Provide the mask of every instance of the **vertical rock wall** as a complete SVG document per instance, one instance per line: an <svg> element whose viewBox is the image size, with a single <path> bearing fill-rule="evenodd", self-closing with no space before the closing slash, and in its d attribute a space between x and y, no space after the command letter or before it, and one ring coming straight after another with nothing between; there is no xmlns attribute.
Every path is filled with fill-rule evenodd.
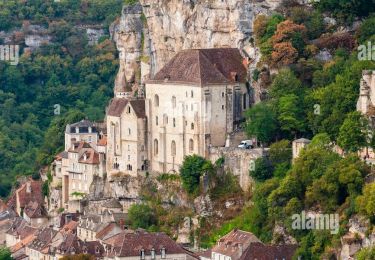
<svg viewBox="0 0 375 260"><path fill-rule="evenodd" d="M248 56L253 62L250 66L255 66L260 54L251 42L253 29L252 27L254 18L259 14L267 14L271 12L283 1L279 0L171 0L140 0L140 4L124 7L121 19L114 24L111 28L112 37L115 41L120 52L120 71L115 84L125 84L133 79L137 84L139 79L137 71L141 64L147 71L140 73L143 79L147 77L148 72L153 75L161 68L178 52L183 49L200 48L231 47L236 47L243 51L244 56Z"/></svg>

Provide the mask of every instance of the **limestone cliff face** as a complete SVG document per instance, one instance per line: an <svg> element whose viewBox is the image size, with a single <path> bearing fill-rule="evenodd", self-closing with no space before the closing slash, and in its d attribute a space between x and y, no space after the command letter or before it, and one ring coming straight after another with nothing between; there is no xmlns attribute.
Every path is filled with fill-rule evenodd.
<svg viewBox="0 0 375 260"><path fill-rule="evenodd" d="M121 19L112 26L112 38L116 41L120 55L120 70L115 84L125 84L124 76L128 82L136 78L138 68L142 67L141 78L147 78L147 74L153 75L162 67L179 51L184 49L199 48L230 47L236 47L243 51L244 56L248 56L255 64L259 57L258 50L251 44L253 21L257 14L263 13L267 14L277 7L282 1L278 0L259 0L255 1L243 0L140 0L140 4L130 7L124 7Z"/></svg>

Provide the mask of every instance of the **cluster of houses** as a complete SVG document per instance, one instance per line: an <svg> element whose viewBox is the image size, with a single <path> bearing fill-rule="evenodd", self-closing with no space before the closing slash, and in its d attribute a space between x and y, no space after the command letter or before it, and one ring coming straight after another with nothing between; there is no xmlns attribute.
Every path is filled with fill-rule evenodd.
<svg viewBox="0 0 375 260"><path fill-rule="evenodd" d="M215 147L230 146L244 119L243 112L251 106L252 94L246 77L248 62L236 48L184 50L179 53L140 88L136 96L127 82L115 87L115 95L106 110L106 117L103 124L84 120L66 126L64 151L58 154L44 178L49 182L49 196L45 197L42 180L24 180L14 192L6 204L0 201L0 242L10 248L13 259L58 259L66 255L89 254L99 259L194 259L211 260L291 259L296 249L295 245L266 245L249 232L234 230L219 240L213 248L204 252L191 252L163 233L150 233L143 230L131 230L127 225L127 215L128 205L115 196L107 197L98 192L98 185L106 186L102 182L125 176L136 178L149 174L176 173L186 156L195 154L210 159L210 154ZM373 118L375 103L375 81L374 72L364 72L357 109ZM310 141L306 139L298 139L293 144L293 159ZM90 196L103 197L85 205L81 203ZM241 164L239 169L244 171L243 175L248 177L248 169Z"/></svg>
<svg viewBox="0 0 375 260"><path fill-rule="evenodd" d="M265 245L255 236L251 233L235 229L223 237L210 250L192 252L176 242L164 233L156 232L152 233L141 229L133 230L127 226L127 214L121 212L120 207L115 201L109 202L107 207L98 214L88 213L84 214L76 213L62 213L52 218L47 218L40 222L28 218L25 212L21 212L21 216L14 210L21 205L30 204L27 202L36 199L38 195L24 196L18 191L16 205L6 204L0 201L0 246L4 245L10 249L13 260L53 260L68 256L80 254L90 255L96 259L113 260L156 259L191 260L195 259L208 260L249 260L292 259L296 249L297 245ZM34 188L37 182L31 180L26 183L31 183Z"/></svg>

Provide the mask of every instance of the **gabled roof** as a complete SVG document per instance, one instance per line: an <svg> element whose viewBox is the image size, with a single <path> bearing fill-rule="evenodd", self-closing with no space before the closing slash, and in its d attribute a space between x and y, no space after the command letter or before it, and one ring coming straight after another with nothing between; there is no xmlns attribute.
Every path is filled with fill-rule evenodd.
<svg viewBox="0 0 375 260"><path fill-rule="evenodd" d="M183 50L173 57L148 83L184 83L202 86L217 84L229 84L237 82L246 83L247 69L244 64L244 59L241 55L238 49L232 48L216 48L214 49L197 49Z"/></svg>
<svg viewBox="0 0 375 260"><path fill-rule="evenodd" d="M47 217L47 213L44 207L39 202L35 201L30 201L26 206L24 209L24 214L25 214L30 218L38 218Z"/></svg>
<svg viewBox="0 0 375 260"><path fill-rule="evenodd" d="M139 257L141 250L144 250L145 255L151 255L151 250L154 249L156 254L160 255L162 249L165 249L166 254L191 254L189 251L189 253L164 233L150 233L143 231L139 230L133 233L125 231L123 233L116 235L116 239L110 238L114 243L110 249L108 253L109 256L126 257L130 257L132 256ZM108 244L107 240L103 242Z"/></svg>
<svg viewBox="0 0 375 260"><path fill-rule="evenodd" d="M42 181L35 181L31 179L25 183L18 189L16 190L16 194L18 198L19 207L21 208L26 207L27 204L31 201L37 202L41 205L45 204L44 203L44 200L42 192Z"/></svg>
<svg viewBox="0 0 375 260"><path fill-rule="evenodd" d="M145 103L144 99L138 99L130 100L123 98L113 98L109 106L107 111L107 115L111 116L120 117L127 104L130 104L133 109L133 110L138 118L145 118Z"/></svg>
<svg viewBox="0 0 375 260"><path fill-rule="evenodd" d="M99 153L98 153L92 148L87 149L89 150L84 151L79 159L79 163L90 164L99 164Z"/></svg>
<svg viewBox="0 0 375 260"><path fill-rule="evenodd" d="M241 260L261 260L280 259L291 260L297 248L297 245L265 245L261 243L252 243L245 251L240 259Z"/></svg>
<svg viewBox="0 0 375 260"><path fill-rule="evenodd" d="M72 146L68 151L70 152L77 153L81 151L83 149L87 149L92 148L89 143L82 141L78 142L76 142L72 144Z"/></svg>
<svg viewBox="0 0 375 260"><path fill-rule="evenodd" d="M48 248L53 238L57 235L58 231L54 230L51 228L44 228L37 234L37 238L28 246L31 248L38 251L43 251L48 250Z"/></svg>

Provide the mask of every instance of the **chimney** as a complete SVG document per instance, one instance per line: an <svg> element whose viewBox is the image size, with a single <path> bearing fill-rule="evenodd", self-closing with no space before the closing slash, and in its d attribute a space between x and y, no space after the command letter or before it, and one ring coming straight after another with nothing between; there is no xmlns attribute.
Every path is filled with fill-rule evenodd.
<svg viewBox="0 0 375 260"><path fill-rule="evenodd" d="M31 188L31 183L29 180L26 184L26 191L27 193L31 193L32 189Z"/></svg>

